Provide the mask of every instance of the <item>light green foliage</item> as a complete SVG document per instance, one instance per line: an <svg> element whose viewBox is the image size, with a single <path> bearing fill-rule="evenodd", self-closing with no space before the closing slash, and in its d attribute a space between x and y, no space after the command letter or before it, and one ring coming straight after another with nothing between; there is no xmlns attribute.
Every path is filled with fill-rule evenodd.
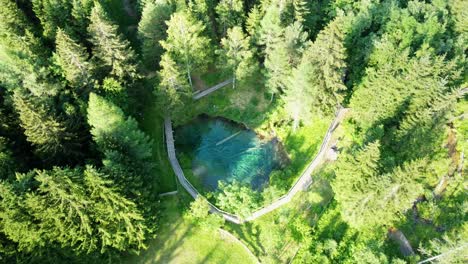
<svg viewBox="0 0 468 264"><path fill-rule="evenodd" d="M431 240L427 248L421 248L419 249L424 256L426 256L426 260L433 259L432 262L443 264L451 264L466 263L466 255L465 253L468 246L466 239L468 235L465 228L465 232L458 234L449 235L444 235L442 239L435 239Z"/></svg>
<svg viewBox="0 0 468 264"><path fill-rule="evenodd" d="M417 161L410 163L406 163L401 167L395 168L391 173L382 173L379 168L380 150L379 151L380 144L378 142L370 144L363 149L342 158L336 170L336 178L332 184L336 196L336 200L341 204L343 218L352 226L356 228L372 228L384 225L388 225L397 219L397 212L403 212L411 207L415 199L424 192L422 182L431 173L425 169L426 161Z"/></svg>
<svg viewBox="0 0 468 264"><path fill-rule="evenodd" d="M90 41L93 45L93 55L97 65L101 67L104 72L108 72L120 81L130 83L134 81L134 79L138 77L136 60L136 56L128 41L122 35L118 33L118 27L112 23L100 4L95 4L92 10L90 18L91 22L88 28L89 35L91 36Z"/></svg>
<svg viewBox="0 0 468 264"><path fill-rule="evenodd" d="M122 110L111 102L93 93L90 94L88 113L88 122L91 127L91 133L98 146L104 155L103 163L105 168L105 172L111 176L114 181L123 189L125 194L132 199L138 199L138 203L146 203L148 198L153 196L154 181L152 172L153 164L151 160L151 142L147 136L139 129L136 120L130 117L126 118Z"/></svg>
<svg viewBox="0 0 468 264"><path fill-rule="evenodd" d="M43 29L43 34L46 38L53 39L55 38L58 27L65 27L71 20L71 15L72 5L71 1L67 0L32 0L33 10L40 21Z"/></svg>
<svg viewBox="0 0 468 264"><path fill-rule="evenodd" d="M207 200L199 195L190 205L190 210L188 213L187 218L195 222L199 226L205 229L214 230L218 228L222 225L224 220L221 216L214 214L210 214L210 210L211 208Z"/></svg>
<svg viewBox="0 0 468 264"><path fill-rule="evenodd" d="M250 11L246 20L246 29L251 38L252 43L256 46L260 45L259 44L260 38L260 30L263 14L259 6L255 5Z"/></svg>
<svg viewBox="0 0 468 264"><path fill-rule="evenodd" d="M171 15L171 19L167 22L168 28L167 32L168 36L166 40L160 42L161 44L175 62L182 67L184 67L191 87L192 85L191 73L195 67L199 67L206 63L207 48L208 44L208 39L201 35L205 27L201 23L197 21L188 13L184 11L180 11Z"/></svg>
<svg viewBox="0 0 468 264"><path fill-rule="evenodd" d="M142 55L145 62L145 66L152 70L156 69L161 56L163 52L160 41L165 39L167 35L166 32L167 28L166 21L169 20L174 8L170 2L165 0L159 0L157 1L146 1L143 7L141 19L138 26L138 31L139 37L142 43Z"/></svg>
<svg viewBox="0 0 468 264"><path fill-rule="evenodd" d="M288 79L290 76L294 67L298 65L303 52L307 44L307 35L303 30L302 26L298 23L295 23L285 28L281 36L269 45L267 45L265 63L267 82L267 87L271 94L276 94L285 91L288 87Z"/></svg>
<svg viewBox="0 0 468 264"><path fill-rule="evenodd" d="M158 102L162 109L163 114L169 114L176 118L183 114L184 103L191 99L192 93L183 72L176 63L172 60L168 54L164 54L161 59L160 66L161 64L161 69L159 73L160 81L159 85L155 88L155 92Z"/></svg>
<svg viewBox="0 0 468 264"><path fill-rule="evenodd" d="M221 40L222 49L219 52L221 59L220 67L226 71L232 73L233 81L233 88L237 87L236 86L237 82L241 82L253 74L255 70L255 66L253 58L253 53L250 49L249 41L250 42L249 37L244 35L240 27L235 27L228 29L226 37Z"/></svg>
<svg viewBox="0 0 468 264"><path fill-rule="evenodd" d="M123 110L124 112L128 110L128 102L129 98L128 96L127 89L125 89L124 85L117 80L111 77L108 77L103 80L103 84L99 88L101 89L103 97L110 101Z"/></svg>
<svg viewBox="0 0 468 264"><path fill-rule="evenodd" d="M219 30L222 36L226 36L227 30L235 26L242 27L244 19L244 8L242 0L222 0L217 4L215 9L217 14L218 23L220 26Z"/></svg>
<svg viewBox="0 0 468 264"><path fill-rule="evenodd" d="M92 84L92 65L88 61L89 54L87 53L86 48L81 46L64 31L58 27L56 39L56 51L55 55L57 63L62 69L65 77L70 84L77 89L79 93L88 86Z"/></svg>
<svg viewBox="0 0 468 264"><path fill-rule="evenodd" d="M260 203L260 197L258 193L250 188L250 186L246 186L237 181L230 183L219 182L219 190L216 196L217 200L217 205L221 208L226 211L231 212L241 217L245 217L249 215L255 208L256 210Z"/></svg>
<svg viewBox="0 0 468 264"><path fill-rule="evenodd" d="M305 53L302 61L309 61L311 68L309 75L314 77L310 83L310 89L314 107L323 112L334 112L337 106L342 104L346 87L344 84L344 79L346 68L346 51L343 44L345 33L344 25L347 17L340 15L327 25L318 35L315 41Z"/></svg>

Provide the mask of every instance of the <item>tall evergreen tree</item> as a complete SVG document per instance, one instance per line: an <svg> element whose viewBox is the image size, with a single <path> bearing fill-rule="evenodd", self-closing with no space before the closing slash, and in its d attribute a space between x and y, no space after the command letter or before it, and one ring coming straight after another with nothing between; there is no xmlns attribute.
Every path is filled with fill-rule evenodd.
<svg viewBox="0 0 468 264"><path fill-rule="evenodd" d="M398 218L398 214L412 207L413 203L417 197L423 193L423 186L420 181L429 173L425 170L426 162L422 160L404 164L404 166L395 168L391 173L382 173L379 167L380 154L380 142L375 142L369 144L364 148L355 152L346 154L340 161L336 170L336 177L332 184L333 190L335 193L335 198L341 206L343 218L352 226L356 228L367 228L371 229L385 225L390 225Z"/></svg>
<svg viewBox="0 0 468 264"><path fill-rule="evenodd" d="M110 175L113 180L124 192L127 196L137 203L142 210L146 213L151 213L155 204L147 204L154 199L156 185L153 173L153 169L154 165L152 159L151 140L138 127L136 120L130 117L126 118L122 110L111 102L91 92L89 99L88 114L88 122L91 127L91 133L100 150L104 155L103 161L105 173ZM149 220L154 219L149 215L144 215Z"/></svg>
<svg viewBox="0 0 468 264"><path fill-rule="evenodd" d="M216 9L218 23L220 26L220 35L224 37L226 34L228 29L237 26L242 27L244 19L244 8L242 0L222 0L217 4Z"/></svg>
<svg viewBox="0 0 468 264"><path fill-rule="evenodd" d="M65 169L55 168L49 171L41 171L37 170L23 175L19 174L17 181L10 183L0 183L1 194L0 205L2 224L0 230L6 234L8 238L17 243L20 249L30 252L44 250L47 246L51 248L67 247L82 253L90 253L98 251L104 253L110 249L125 250L133 249L137 250L144 247L144 237L146 230L142 217L134 203L122 196L112 185L112 181L105 180L103 175L91 167L87 167L84 173L78 169ZM29 188L21 187L22 185L29 186Z"/></svg>
<svg viewBox="0 0 468 264"><path fill-rule="evenodd" d="M24 128L27 139L35 148L36 153L44 160L49 162L54 161L65 161L79 154L78 150L80 146L79 145L75 134L67 130L67 126L51 113L47 111L44 107L29 100L19 93L15 93L14 97L13 97L16 110L18 112L22 127Z"/></svg>
<svg viewBox="0 0 468 264"><path fill-rule="evenodd" d="M281 36L273 43L268 46L267 45L265 61L265 72L267 79L267 87L272 95L282 92L284 92L288 85L288 79L291 75L292 69L298 65L301 59L302 54L307 44L307 35L300 24L297 22L285 28Z"/></svg>
<svg viewBox="0 0 468 264"><path fill-rule="evenodd" d="M165 53L160 61L161 69L159 73L160 82L158 86L156 87L155 92L158 104L163 109L164 115L170 114L174 117L181 117L181 115L185 106L184 102L191 100L192 94L186 78L184 76L183 72L171 58Z"/></svg>
<svg viewBox="0 0 468 264"><path fill-rule="evenodd" d="M206 26L205 30L209 37L214 40L218 38L218 29L219 25L217 24L215 11L216 3L219 1L211 0L188 0L188 9L191 14L195 17L195 19L202 22L202 24Z"/></svg>
<svg viewBox="0 0 468 264"><path fill-rule="evenodd" d="M86 48L81 46L76 42L65 32L60 27L57 31L56 42L56 57L57 63L63 70L65 77L70 83L72 86L78 89L79 93L84 90L92 84L92 65L88 61L89 54L87 53Z"/></svg>
<svg viewBox="0 0 468 264"><path fill-rule="evenodd" d="M110 71L110 74L117 78L119 81L126 82L131 82L138 77L137 69L136 56L130 45L129 41L120 34L119 35L117 26L112 23L101 5L96 3L92 10L90 18L91 22L88 28L89 35L91 36L90 40L93 45L93 55L96 60L97 65L103 65L105 72Z"/></svg>
<svg viewBox="0 0 468 264"><path fill-rule="evenodd" d="M171 15L171 19L167 22L168 28L167 32L168 34L167 40L161 41L161 44L171 57L175 61L184 67L191 87L193 87L191 76L194 67L203 65L206 61L208 39L202 35L204 27L201 23L192 18L190 14L184 11L180 11Z"/></svg>
<svg viewBox="0 0 468 264"><path fill-rule="evenodd" d="M50 39L54 39L56 35L56 32L59 27L65 28L72 19L71 13L72 9L72 2L67 0L32 0L33 8L35 14L40 21L43 29L43 34L46 38Z"/></svg>
<svg viewBox="0 0 468 264"><path fill-rule="evenodd" d="M142 55L146 65L149 69L156 70L158 62L163 52L161 45L159 42L167 37L166 31L167 29L166 21L169 20L174 8L169 1L162 0L160 1L146 1L143 7L141 19L138 26L139 37L142 43Z"/></svg>
<svg viewBox="0 0 468 264"><path fill-rule="evenodd" d="M226 71L232 73L233 81L233 88L235 88L238 81L242 81L244 80L255 71L254 63L253 58L253 53L250 49L250 40L248 36L245 36L240 27L235 27L228 29L226 37L221 40L222 49L219 52L221 56L221 62L220 67Z"/></svg>
<svg viewBox="0 0 468 264"><path fill-rule="evenodd" d="M345 29L344 24L347 18L343 15L339 15L323 30L319 33L315 41L305 54L305 55L313 66L312 70L309 74L313 76L312 89L315 105L316 107L324 112L333 112L338 105L342 104L344 97L344 93L347 89L344 83L346 68L346 50L344 46Z"/></svg>

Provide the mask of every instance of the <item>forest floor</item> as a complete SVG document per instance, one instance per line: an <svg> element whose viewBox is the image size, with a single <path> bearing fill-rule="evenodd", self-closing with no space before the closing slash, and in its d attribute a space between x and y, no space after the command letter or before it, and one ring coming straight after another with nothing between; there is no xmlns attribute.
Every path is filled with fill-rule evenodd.
<svg viewBox="0 0 468 264"><path fill-rule="evenodd" d="M167 263L188 264L209 263L242 263L248 264L257 262L241 244L233 238L220 233L219 229L203 229L195 225L183 217L186 205L183 200L184 196L178 195L164 197L161 202L161 211L160 216L161 224L156 238L149 242L148 249L140 253L140 255L131 257L125 262L130 263Z"/></svg>

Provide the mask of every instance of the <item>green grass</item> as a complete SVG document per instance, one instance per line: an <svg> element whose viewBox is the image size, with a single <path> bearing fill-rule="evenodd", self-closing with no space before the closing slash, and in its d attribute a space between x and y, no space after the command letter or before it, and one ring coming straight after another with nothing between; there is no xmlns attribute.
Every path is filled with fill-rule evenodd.
<svg viewBox="0 0 468 264"><path fill-rule="evenodd" d="M205 230L193 225L190 221L183 218L184 205L179 196L172 196L162 199L161 224L157 237L149 243L148 249L143 252L138 256L132 256L125 263L174 263L178 264L217 263L246 263L256 263L255 259L234 239L221 235L218 230Z"/></svg>
<svg viewBox="0 0 468 264"><path fill-rule="evenodd" d="M172 191L176 190L176 180L175 175L169 162L167 155L165 143L164 128L163 120L160 115L159 109L154 106L148 106L144 112L144 118L142 118L140 122L145 133L150 136L151 139L153 139L153 144L152 148L153 152L153 156L155 160L156 166L154 174L157 179L159 187L160 193Z"/></svg>

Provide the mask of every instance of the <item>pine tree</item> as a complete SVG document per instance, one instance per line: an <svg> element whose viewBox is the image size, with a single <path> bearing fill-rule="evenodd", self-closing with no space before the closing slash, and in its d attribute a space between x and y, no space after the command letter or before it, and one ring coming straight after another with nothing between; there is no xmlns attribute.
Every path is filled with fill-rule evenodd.
<svg viewBox="0 0 468 264"><path fill-rule="evenodd" d="M150 201L155 193L154 189L153 168L151 142L148 137L139 129L136 120L130 117L126 118L122 110L118 107L107 100L91 92L89 99L88 112L88 122L91 127L91 133L100 150L104 155L103 161L105 173L110 175L115 183L120 186L126 195L140 205ZM143 209L151 212L152 207L148 206Z"/></svg>
<svg viewBox="0 0 468 264"><path fill-rule="evenodd" d="M166 40L161 42L161 44L171 57L175 61L179 64L184 66L190 85L193 88L191 73L195 67L202 65L206 62L208 39L202 36L202 33L205 27L199 22L194 20L188 12L180 11L171 16L171 19L167 22L168 28L167 32L168 36Z"/></svg>
<svg viewBox="0 0 468 264"><path fill-rule="evenodd" d="M428 171L426 170L427 162L423 160L417 160L413 162L404 164L400 167L397 167L390 172L384 173L379 163L380 159L380 142L372 142L362 149L351 153L347 153L345 157L341 158L336 170L336 177L333 181L332 186L335 194L335 198L341 206L343 218L354 228L373 228L391 224L398 218L398 214L412 207L413 203L417 197L423 193L423 186L420 180L428 176Z"/></svg>
<svg viewBox="0 0 468 264"><path fill-rule="evenodd" d="M267 78L267 87L272 95L284 92L288 85L288 79L291 75L292 69L298 65L303 52L306 45L307 35L300 24L297 22L285 28L281 36L267 47L265 61L265 74Z"/></svg>
<svg viewBox="0 0 468 264"><path fill-rule="evenodd" d="M175 62L165 53L160 61L161 69L159 73L160 83L156 88L155 93L158 103L162 108L165 115L169 114L176 118L182 114L185 106L184 102L192 99L191 96L192 94L186 78Z"/></svg>
<svg viewBox="0 0 468 264"><path fill-rule="evenodd" d="M246 23L246 29L248 33L249 34L253 45L258 46L260 45L259 40L260 42L260 31L263 14L259 6L255 5L250 11L247 18Z"/></svg>
<svg viewBox="0 0 468 264"><path fill-rule="evenodd" d="M233 88L235 88L238 81L242 82L250 75L255 71L254 63L253 58L253 53L250 49L250 38L247 36L245 36L240 27L234 27L229 29L228 29L226 37L221 40L222 49L217 53L220 53L222 62L220 66L222 68L226 71L232 73L233 79Z"/></svg>
<svg viewBox="0 0 468 264"><path fill-rule="evenodd" d="M91 37L90 40L93 45L93 55L97 61L96 64L105 66L110 73L120 81L125 82L131 82L138 77L136 60L136 56L130 45L129 41L124 39L122 35L118 33L118 28L110 20L101 5L96 3L92 10L90 18L91 22L88 28L88 31Z"/></svg>
<svg viewBox="0 0 468 264"><path fill-rule="evenodd" d="M18 174L17 181L11 183L0 183L0 188L2 192L0 202L0 219L4 220L0 230L4 232L11 240L19 244L19 249L31 252L43 250L47 247L68 247L81 253L90 253L98 251L104 253L110 249L125 250L138 250L145 247L143 242L146 230L142 217L135 204L120 194L113 185L112 181L103 178L107 177L92 167L87 167L84 172L79 169L65 169L57 168L47 171L34 170L26 174Z"/></svg>
<svg viewBox="0 0 468 264"><path fill-rule="evenodd" d="M88 60L89 55L86 50L86 48L81 46L68 35L60 28L57 30L56 43L56 56L57 64L63 69L65 77L70 84L77 89L84 90L92 84L92 67Z"/></svg>
<svg viewBox="0 0 468 264"><path fill-rule="evenodd" d="M292 3L293 3L294 13L294 20L302 24L304 24L305 21L307 16L310 12L308 8L308 4L307 1L301 0L293 0Z"/></svg>
<svg viewBox="0 0 468 264"><path fill-rule="evenodd" d="M49 162L54 161L62 161L69 160L70 158L79 154L78 150L80 146L77 142L76 135L68 131L66 125L52 114L46 111L46 109L41 105L36 104L31 101L26 99L24 95L20 95L20 93L15 93L13 98L15 107L19 115L22 127L24 128L27 139L35 148L36 153L44 160Z"/></svg>
<svg viewBox="0 0 468 264"><path fill-rule="evenodd" d="M188 0L188 9L191 14L195 17L195 19L202 22L202 24L206 26L205 30L209 37L214 40L218 39L218 35L217 29L219 25L216 22L215 8L218 1L212 0Z"/></svg>
<svg viewBox="0 0 468 264"><path fill-rule="evenodd" d="M291 76L287 77L286 88L283 96L282 96L285 102L285 108L290 117L293 119L293 132L297 129L301 120L305 120L310 119L312 111L313 102L313 98L311 95L310 86L311 78L315 77L309 75L312 66L308 60L304 59L300 65L292 70Z"/></svg>
<svg viewBox="0 0 468 264"><path fill-rule="evenodd" d="M89 18L94 4L94 0L72 0L72 7L71 14L73 18L74 27L76 28L76 33L82 35L80 36L85 37L86 30L88 27L90 22Z"/></svg>
<svg viewBox="0 0 468 264"><path fill-rule="evenodd" d="M142 54L146 66L153 70L156 70L158 62L163 52L160 41L166 39L167 35L166 32L167 28L166 21L170 19L170 16L173 12L174 8L168 1L162 0L164 1L147 1L143 7L142 16L138 26L138 31L139 37L142 43Z"/></svg>
<svg viewBox="0 0 468 264"><path fill-rule="evenodd" d="M343 26L347 18L341 14L334 20L323 30L318 34L317 38L313 44L304 55L310 62L314 66L309 74L314 77L312 87L315 107L324 112L333 112L338 105L341 105L344 97L344 93L347 89L344 84L344 80L346 69L346 50L344 46L344 40L345 34Z"/></svg>
<svg viewBox="0 0 468 264"><path fill-rule="evenodd" d="M67 0L32 0L33 7L33 11L40 21L43 29L43 34L46 38L50 39L54 39L56 35L56 32L59 27L65 28L72 19L71 13L72 9L72 5L71 1Z"/></svg>
<svg viewBox="0 0 468 264"><path fill-rule="evenodd" d="M4 235L10 241L14 242L17 250L21 252L39 252L38 248L45 246L47 242L43 236L43 232L37 222L32 216L26 205L25 200L26 197L21 193L15 185L7 181L0 181L0 235ZM16 249L13 253L17 253Z"/></svg>
<svg viewBox="0 0 468 264"><path fill-rule="evenodd" d="M218 23L220 26L221 36L226 36L227 29L235 26L242 27L244 19L243 0L222 0L217 4L216 9Z"/></svg>

